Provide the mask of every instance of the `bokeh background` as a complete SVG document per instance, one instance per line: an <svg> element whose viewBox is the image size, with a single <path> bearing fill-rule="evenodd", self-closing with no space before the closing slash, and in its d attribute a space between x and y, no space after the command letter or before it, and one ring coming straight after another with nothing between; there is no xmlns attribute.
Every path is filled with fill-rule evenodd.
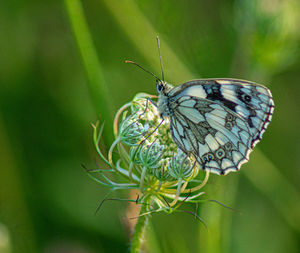
<svg viewBox="0 0 300 253"><path fill-rule="evenodd" d="M90 179L81 167L82 162L89 168L96 168L95 161L101 166L93 146L91 122L95 122L100 114L105 123L104 150L112 142L112 117L119 107L131 99L138 92L155 93L154 81L151 76L133 66L124 64L125 59L134 60L159 75L160 68L155 37L160 36L166 81L176 85L193 78L206 78L229 77L246 79L264 84L271 89L275 102L275 111L273 119L261 142L250 156L250 162L242 167L240 173L232 173L225 177L212 175L205 189L206 194L202 199L215 199L239 211L235 212L209 201L198 206L199 214L208 226L208 230L190 215L184 213L164 214L153 214L147 232L145 251L158 253L169 252L256 252L300 252L300 99L300 2L296 0L250 0L206 1L112 0L18 1L0 1L0 252L61 253L128 252L130 237L128 203L108 201L95 216L97 206L108 190ZM128 197L128 192L112 195L118 197Z"/></svg>

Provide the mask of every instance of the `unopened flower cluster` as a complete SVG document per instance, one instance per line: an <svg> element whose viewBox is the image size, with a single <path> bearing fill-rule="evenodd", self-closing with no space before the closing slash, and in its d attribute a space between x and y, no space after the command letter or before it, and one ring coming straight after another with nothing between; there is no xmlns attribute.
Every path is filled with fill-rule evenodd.
<svg viewBox="0 0 300 253"><path fill-rule="evenodd" d="M138 94L131 102L123 106L116 115L114 123L114 128L115 140L109 150L107 159L100 150L99 144L103 128L96 124L94 127L94 142L99 155L106 163L109 167L109 169L98 170L89 174L98 182L109 187L113 190L122 189L139 189L141 193L139 200L140 203L145 202L149 205L149 211L171 211L175 210L178 202L197 202L197 197L203 194L200 190L205 184L208 178L208 174L203 172L199 173L199 168L193 157L189 157L179 149L173 141L171 137L169 122L166 120L162 123L156 107L146 98L150 96L146 94ZM113 178L121 178L120 182L116 182L112 180L110 174L116 173L122 176Z"/></svg>

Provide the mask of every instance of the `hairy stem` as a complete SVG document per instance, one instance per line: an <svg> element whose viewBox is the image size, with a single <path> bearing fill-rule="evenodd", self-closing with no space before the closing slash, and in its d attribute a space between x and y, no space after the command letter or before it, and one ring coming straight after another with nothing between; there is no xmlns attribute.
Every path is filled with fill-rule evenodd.
<svg viewBox="0 0 300 253"><path fill-rule="evenodd" d="M148 222L148 216L150 215L142 215L144 214L148 211L147 210L148 205L142 205L140 211L139 217L134 229L134 230L131 243L131 253L137 253L141 252L141 249L145 234L145 229Z"/></svg>

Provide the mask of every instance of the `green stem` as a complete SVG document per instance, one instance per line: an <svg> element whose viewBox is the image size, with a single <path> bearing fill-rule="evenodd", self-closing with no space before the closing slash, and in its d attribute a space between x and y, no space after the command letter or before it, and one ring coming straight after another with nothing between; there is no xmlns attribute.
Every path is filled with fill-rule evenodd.
<svg viewBox="0 0 300 253"><path fill-rule="evenodd" d="M88 86L90 93L91 99L97 114L101 113L102 118L111 123L113 118L112 111L112 106L108 98L109 94L107 86L104 79L102 67L97 56L97 52L90 33L85 17L82 5L80 0L64 0L65 4L67 13L69 17L72 31L77 44L82 61L86 74L88 82ZM112 133L105 128L103 136L106 140L104 141L111 141L113 138Z"/></svg>
<svg viewBox="0 0 300 253"><path fill-rule="evenodd" d="M150 215L142 215L147 212L147 206L146 204L141 206L139 217L134 229L134 230L131 243L131 253L137 253L141 252L141 249L145 234L145 229L148 222L148 216ZM147 203L149 202L147 201L146 201Z"/></svg>
<svg viewBox="0 0 300 253"><path fill-rule="evenodd" d="M140 180L140 190L143 191L144 181L147 169L147 167L145 166L143 166L141 175Z"/></svg>

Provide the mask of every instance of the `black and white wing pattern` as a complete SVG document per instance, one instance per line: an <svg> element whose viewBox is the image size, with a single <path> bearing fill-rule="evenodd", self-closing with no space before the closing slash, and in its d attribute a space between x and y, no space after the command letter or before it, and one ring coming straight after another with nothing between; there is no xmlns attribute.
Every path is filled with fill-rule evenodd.
<svg viewBox="0 0 300 253"><path fill-rule="evenodd" d="M208 170L214 173L221 174L226 174L230 172L239 170L242 164L248 161L250 153L254 147L260 140L268 125L271 120L274 108L274 104L270 91L266 88L260 85L247 81L232 79L203 79L188 82L173 88L168 94L169 106L170 114L169 115L172 138L181 150L188 154L192 154L204 170Z"/></svg>

